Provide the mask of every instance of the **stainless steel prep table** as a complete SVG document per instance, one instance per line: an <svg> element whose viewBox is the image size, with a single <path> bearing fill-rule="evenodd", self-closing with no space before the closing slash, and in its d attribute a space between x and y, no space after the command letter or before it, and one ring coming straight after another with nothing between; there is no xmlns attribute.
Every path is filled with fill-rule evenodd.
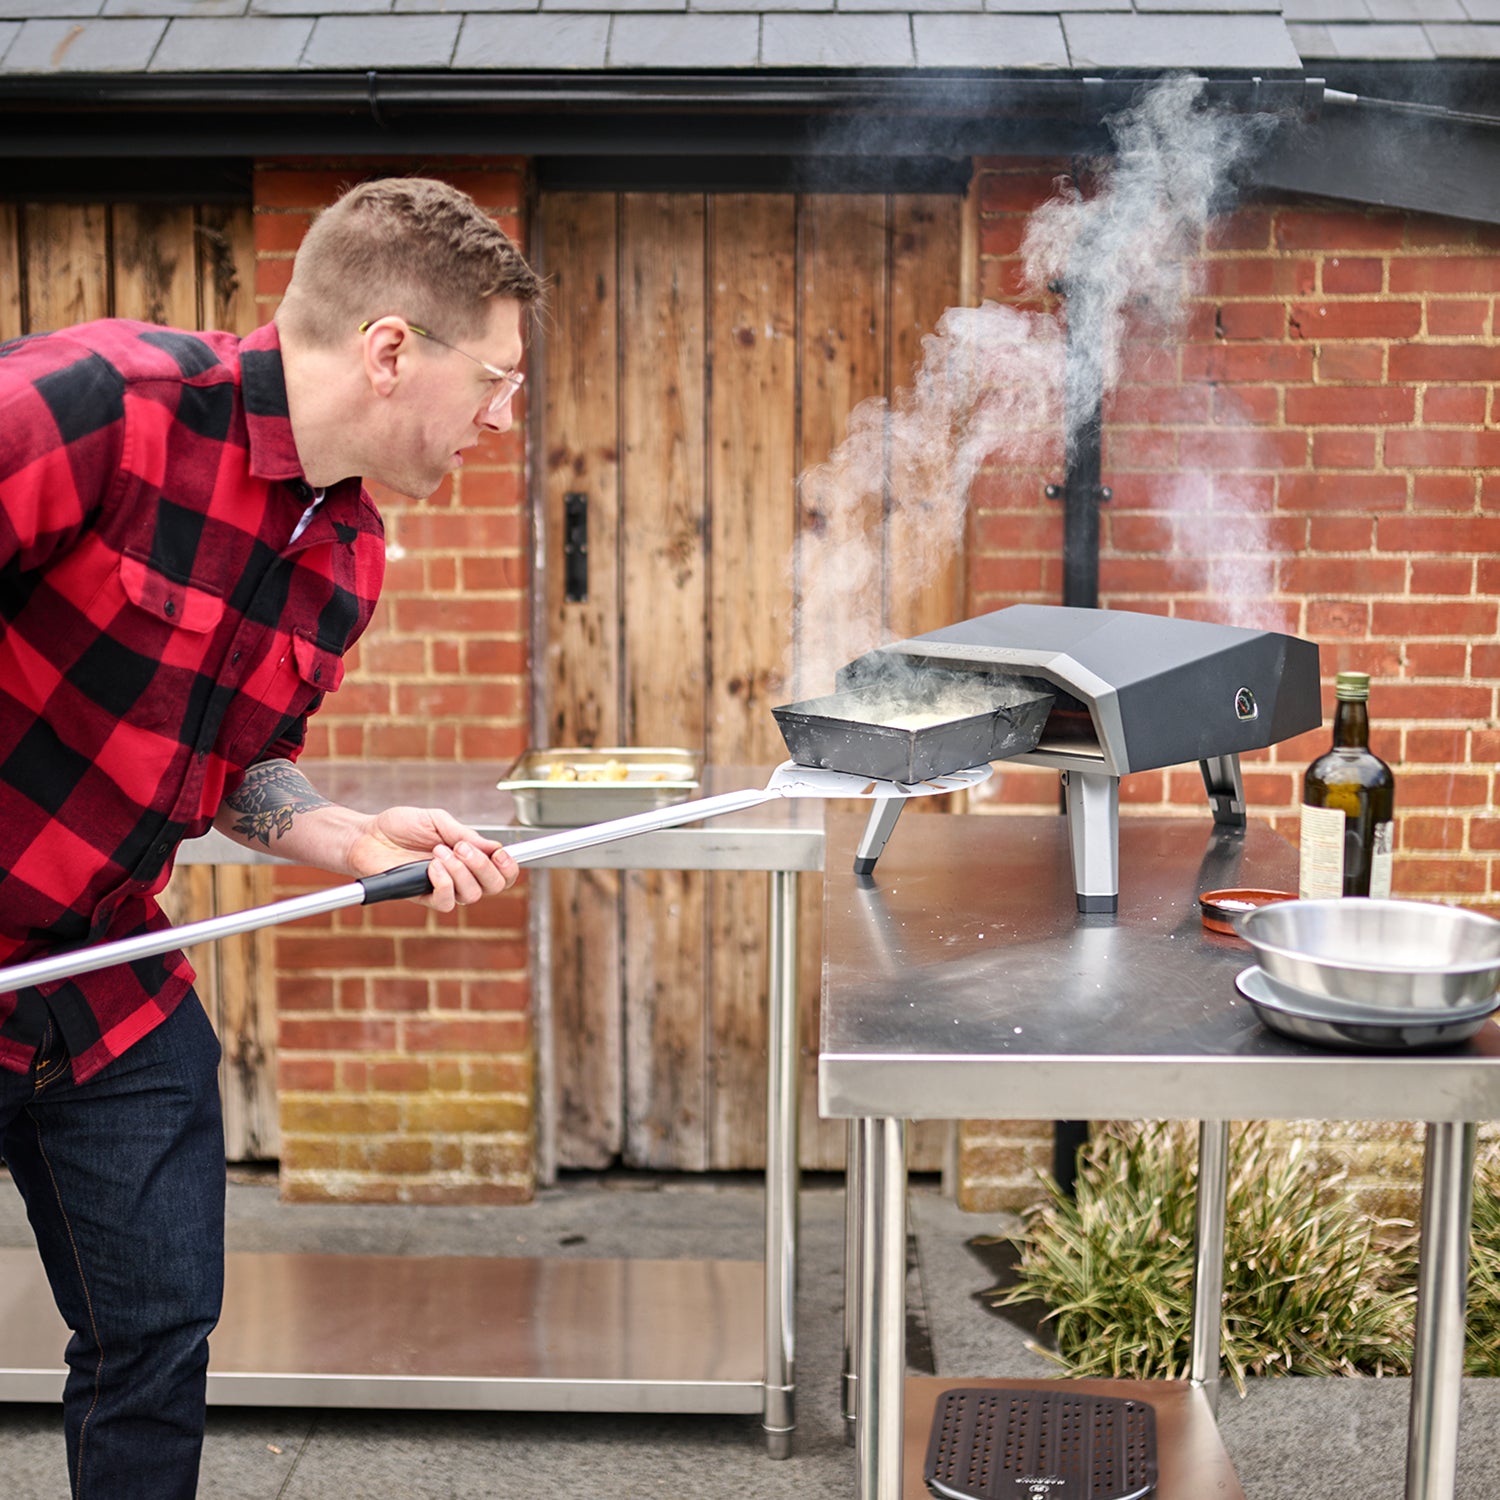
<svg viewBox="0 0 1500 1500"><path fill-rule="evenodd" d="M534 868L767 871L770 883L765 1261L647 1261L232 1253L227 1257L225 1312L213 1340L207 1396L212 1404L401 1407L447 1409L761 1413L771 1455L787 1456L794 1427L798 1048L796 1018L797 874L822 869L823 809L819 801L784 799L750 811L539 861ZM510 844L554 830L515 827L511 797L494 789L505 764L339 763L307 760L301 766L324 796L364 810L399 804L443 806L481 832ZM61 1393L61 1326L34 1252L0 1251L0 1401L56 1400ZM252 863L266 860L213 833L182 848L180 863ZM702 794L765 785L767 769L709 768Z"/></svg>
<svg viewBox="0 0 1500 1500"><path fill-rule="evenodd" d="M1232 982L1253 957L1246 945L1203 929L1195 897L1203 889L1240 885L1295 888L1295 854L1284 841L1258 825L1237 836L1198 818L1121 819L1119 916L1076 915L1063 818L974 816L913 819L872 878L850 872L862 822L840 814L830 817L825 880L826 952L819 1066L820 1112L857 1121L851 1158L852 1383L859 1500L896 1500L903 1495L903 1406L913 1397L904 1380L905 1134L907 1120L945 1118L1191 1119L1201 1121L1190 1408L1180 1429L1201 1451L1214 1432L1228 1122L1235 1119L1425 1120L1426 1132L1420 1278L1406 1478L1407 1500L1451 1500L1454 1491L1475 1122L1500 1116L1500 1029L1491 1024L1462 1046L1420 1054L1339 1053L1290 1042L1262 1028ZM1178 1489L1164 1445L1160 1500L1204 1490Z"/></svg>

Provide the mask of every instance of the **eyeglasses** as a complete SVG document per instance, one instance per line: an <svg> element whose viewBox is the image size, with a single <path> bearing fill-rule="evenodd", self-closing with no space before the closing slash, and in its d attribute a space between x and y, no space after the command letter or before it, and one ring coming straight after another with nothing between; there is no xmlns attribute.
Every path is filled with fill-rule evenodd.
<svg viewBox="0 0 1500 1500"><path fill-rule="evenodd" d="M439 338L424 328L408 322L406 326L415 334L459 354L484 370L491 380L499 382L499 388L486 404L486 410L499 410L510 402L523 385L526 376L518 370L502 370ZM371 319L359 325L359 332L363 334L375 320Z"/></svg>

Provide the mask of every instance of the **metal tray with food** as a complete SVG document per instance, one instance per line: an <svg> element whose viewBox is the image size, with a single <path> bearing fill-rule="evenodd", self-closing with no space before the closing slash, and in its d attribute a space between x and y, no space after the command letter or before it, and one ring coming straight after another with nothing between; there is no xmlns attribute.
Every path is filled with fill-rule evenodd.
<svg viewBox="0 0 1500 1500"><path fill-rule="evenodd" d="M702 758L697 752L668 747L528 748L497 786L513 796L516 821L523 826L570 827L659 809L689 798L700 786Z"/></svg>

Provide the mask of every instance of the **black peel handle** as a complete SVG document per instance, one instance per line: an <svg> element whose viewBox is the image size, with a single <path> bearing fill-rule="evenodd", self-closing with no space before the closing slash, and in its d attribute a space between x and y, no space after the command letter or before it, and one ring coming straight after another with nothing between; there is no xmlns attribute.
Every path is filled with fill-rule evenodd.
<svg viewBox="0 0 1500 1500"><path fill-rule="evenodd" d="M360 905L367 905L393 899L415 897L432 893L433 887L428 874L429 861L424 860L397 866L358 881L364 892Z"/></svg>

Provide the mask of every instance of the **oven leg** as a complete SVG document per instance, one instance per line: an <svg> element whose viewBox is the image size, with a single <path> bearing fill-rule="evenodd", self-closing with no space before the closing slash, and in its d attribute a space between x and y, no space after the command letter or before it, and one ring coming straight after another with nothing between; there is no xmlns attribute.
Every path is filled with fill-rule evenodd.
<svg viewBox="0 0 1500 1500"><path fill-rule="evenodd" d="M1477 1127L1471 1122L1430 1122L1426 1125L1416 1324L1407 1459L1406 1500L1451 1500L1455 1493L1460 1402L1464 1355L1467 1281Z"/></svg>
<svg viewBox="0 0 1500 1500"><path fill-rule="evenodd" d="M790 1456L795 1422L795 1307L797 1278L799 1162L798 1145L797 903L796 872L774 871L770 873L767 1121L765 1231L764 1388L763 1421L769 1455L776 1459Z"/></svg>
<svg viewBox="0 0 1500 1500"><path fill-rule="evenodd" d="M1217 1415L1220 1386L1221 1332L1228 1163L1229 1123L1225 1121L1201 1121L1199 1125L1199 1148L1196 1205L1195 1250L1191 1329L1190 1384L1203 1392L1211 1413Z"/></svg>
<svg viewBox="0 0 1500 1500"><path fill-rule="evenodd" d="M853 862L853 870L856 875L868 875L873 873L876 864L896 824L904 804L902 797L878 798L873 804Z"/></svg>
<svg viewBox="0 0 1500 1500"><path fill-rule="evenodd" d="M1071 862L1079 913L1113 913L1118 911L1119 873L1118 850L1118 817L1119 777L1107 774L1069 770L1063 773Z"/></svg>
<svg viewBox="0 0 1500 1500"><path fill-rule="evenodd" d="M905 1379L906 1186L906 1123L895 1118L861 1119L861 1232L860 1317L858 1343L858 1411L856 1421L856 1500L901 1500Z"/></svg>
<svg viewBox="0 0 1500 1500"><path fill-rule="evenodd" d="M846 1444L853 1446L856 1437L858 1345L861 1298L860 1274L861 1260L860 1232L862 1208L860 1189L862 1169L861 1134L857 1121L849 1121L847 1126L844 1246L844 1321L841 1399Z"/></svg>

